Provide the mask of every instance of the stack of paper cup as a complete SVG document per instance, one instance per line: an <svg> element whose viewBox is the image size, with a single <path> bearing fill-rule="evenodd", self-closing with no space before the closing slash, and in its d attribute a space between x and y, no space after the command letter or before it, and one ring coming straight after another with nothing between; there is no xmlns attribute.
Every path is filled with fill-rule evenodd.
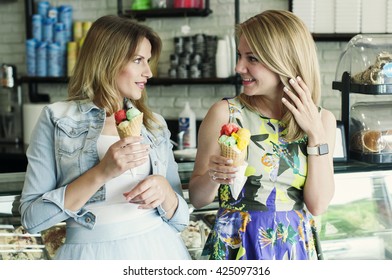
<svg viewBox="0 0 392 280"><path fill-rule="evenodd" d="M362 0L362 10L361 33L383 33L387 32L386 24L387 18L386 20L387 15L386 11L387 5L387 0Z"/></svg>

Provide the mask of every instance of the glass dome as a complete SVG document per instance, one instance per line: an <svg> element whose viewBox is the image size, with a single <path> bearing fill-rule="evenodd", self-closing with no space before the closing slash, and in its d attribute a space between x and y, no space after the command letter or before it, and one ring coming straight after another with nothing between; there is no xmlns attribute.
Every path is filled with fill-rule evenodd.
<svg viewBox="0 0 392 280"><path fill-rule="evenodd" d="M345 49L340 56L335 76L335 81L342 81L343 72L348 72L351 77L351 82L357 84L368 84L372 85L387 84L392 84L392 34L376 34L368 35L359 34L352 38L348 43Z"/></svg>
<svg viewBox="0 0 392 280"><path fill-rule="evenodd" d="M383 101L381 102L359 102L354 104L351 108L350 135L350 150L365 154L392 154L392 101L387 102Z"/></svg>

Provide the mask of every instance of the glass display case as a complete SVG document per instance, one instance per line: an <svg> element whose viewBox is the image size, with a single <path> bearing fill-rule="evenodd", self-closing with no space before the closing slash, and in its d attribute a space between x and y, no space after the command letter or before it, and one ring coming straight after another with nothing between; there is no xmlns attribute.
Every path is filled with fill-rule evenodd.
<svg viewBox="0 0 392 280"><path fill-rule="evenodd" d="M355 158L362 159L369 162L381 163L386 162L392 162L392 102L382 101L384 102L357 102L351 107L350 116L350 149L352 154Z"/></svg>
<svg viewBox="0 0 392 280"><path fill-rule="evenodd" d="M375 167L370 168L367 164L354 167L349 165L346 170L335 168L335 179L336 189L334 197L326 213L317 217L318 227L320 235L321 244L325 259L392 259L392 164L386 170L379 170ZM2 173L0 177L0 259L52 259L57 248L64 242L65 228L64 224L57 225L39 234L32 235L25 232L20 223L20 216L18 210L20 194L24 179L24 173ZM210 231L214 224L216 212L218 208L218 202L216 201L207 207L197 210L193 208L189 202L188 190L184 188L184 195L190 206L191 223L181 234L193 259L199 259L202 249ZM184 183L187 178L183 178Z"/></svg>
<svg viewBox="0 0 392 280"><path fill-rule="evenodd" d="M373 259L377 260L392 259L392 171L374 171L370 172L346 173L335 174L335 180L336 188L335 195L326 213L317 217L316 218L324 259L329 260L364 260ZM215 221L215 216L216 210L209 210L211 211L198 213L195 217L206 224L211 229Z"/></svg>
<svg viewBox="0 0 392 280"><path fill-rule="evenodd" d="M348 43L345 49L339 59L335 80L337 81L341 81L344 72L350 73L352 83L357 84L369 85L392 84L392 35L386 34L360 34L353 37Z"/></svg>
<svg viewBox="0 0 392 280"><path fill-rule="evenodd" d="M373 163L388 163L392 162L392 157L387 150L383 147L389 137L389 128L392 124L386 123L390 118L391 110L390 103L381 104L379 101L373 102L377 98L373 98L371 103L367 102L365 103L351 104L350 99L352 94L360 94L362 98L366 95L372 95L376 96L392 94L392 34L371 34L365 35L361 34L353 37L349 42L340 57L337 67L335 80L331 86L341 92L342 120L345 129L346 143L348 154L347 160L353 159Z"/></svg>
<svg viewBox="0 0 392 280"><path fill-rule="evenodd" d="M335 180L336 188L334 197L326 213L318 217L320 234L321 244L325 259L348 259L352 260L363 259L392 259L392 171L375 171L371 172L347 173L335 174Z"/></svg>

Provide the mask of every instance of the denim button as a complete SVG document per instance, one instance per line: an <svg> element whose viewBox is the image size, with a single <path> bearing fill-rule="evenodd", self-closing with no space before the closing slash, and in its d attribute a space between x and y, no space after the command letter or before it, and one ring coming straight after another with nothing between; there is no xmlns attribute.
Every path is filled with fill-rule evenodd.
<svg viewBox="0 0 392 280"><path fill-rule="evenodd" d="M91 222L91 218L90 217L86 217L85 220L86 223L90 223Z"/></svg>

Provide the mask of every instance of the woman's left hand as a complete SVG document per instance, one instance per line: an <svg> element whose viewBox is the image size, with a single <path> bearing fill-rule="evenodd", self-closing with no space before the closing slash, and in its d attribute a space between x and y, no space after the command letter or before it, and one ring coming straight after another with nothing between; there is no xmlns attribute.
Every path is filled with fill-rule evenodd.
<svg viewBox="0 0 392 280"><path fill-rule="evenodd" d="M292 87L296 92L296 94L290 90L286 87L283 89L286 94L291 100L291 102L285 98L281 98L283 103L292 113L296 121L305 133L309 134L315 131L323 130L321 116L317 107L313 101L311 95L311 93L307 86L301 78L298 76L296 80L292 79L289 81Z"/></svg>
<svg viewBox="0 0 392 280"><path fill-rule="evenodd" d="M164 202L168 196L169 192L174 192L171 187L167 179L162 176L158 175L151 175L146 178L138 183L132 190L123 194L127 200L131 203L140 204L139 208L144 209L156 208Z"/></svg>

